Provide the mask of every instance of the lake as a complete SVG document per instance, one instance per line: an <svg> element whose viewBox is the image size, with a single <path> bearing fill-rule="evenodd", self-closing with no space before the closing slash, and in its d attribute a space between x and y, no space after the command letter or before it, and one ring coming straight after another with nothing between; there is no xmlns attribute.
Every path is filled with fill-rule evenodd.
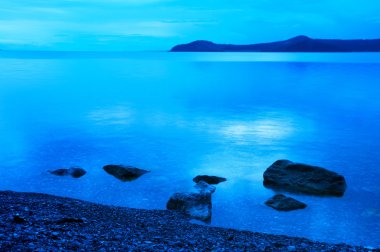
<svg viewBox="0 0 380 252"><path fill-rule="evenodd" d="M380 53L323 54L315 53L179 53L153 52L120 53L70 52L0 52L0 190L47 193L106 204L149 209L165 209L166 202L173 193L190 191L193 186L192 178L200 174L224 176L229 180L218 185L213 197L213 213L211 225L276 234L283 234L336 243L380 247L380 98ZM263 203L275 193L263 186L263 171L279 158L325 167L344 175L348 186L344 198L322 197L287 194L308 204L307 209L289 212L277 212ZM102 168L105 164L120 164L131 165L152 171L134 181L124 183L105 173ZM70 166L81 166L89 172L80 179L53 176L47 171Z"/></svg>

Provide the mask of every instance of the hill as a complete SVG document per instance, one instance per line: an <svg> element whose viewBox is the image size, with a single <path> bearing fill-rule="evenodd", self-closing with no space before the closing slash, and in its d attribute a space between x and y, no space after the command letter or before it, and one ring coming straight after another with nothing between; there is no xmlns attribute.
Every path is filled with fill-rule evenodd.
<svg viewBox="0 0 380 252"><path fill-rule="evenodd" d="M199 40L186 44L175 45L170 51L173 52L380 52L380 39L359 39L351 40L329 39L315 39L302 35L287 40L274 42L244 45L222 44L217 44L210 41Z"/></svg>

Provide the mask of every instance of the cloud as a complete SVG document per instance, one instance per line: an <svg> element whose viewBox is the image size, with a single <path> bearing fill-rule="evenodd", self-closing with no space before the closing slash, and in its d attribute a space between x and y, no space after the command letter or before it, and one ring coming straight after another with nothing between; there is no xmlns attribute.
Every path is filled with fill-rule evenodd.
<svg viewBox="0 0 380 252"><path fill-rule="evenodd" d="M90 30L99 32L103 34L114 35L122 35L126 36L133 35L147 36L156 37L169 37L175 35L176 28L176 24L167 23L158 21L145 21L141 22L137 21L126 21L122 22L114 22L102 24L97 24L96 27L92 26L87 26L86 31Z"/></svg>
<svg viewBox="0 0 380 252"><path fill-rule="evenodd" d="M57 23L48 22L35 20L22 20L0 20L0 41L12 41L17 44L45 45L51 44L60 41L56 39L54 32L57 26Z"/></svg>
<svg viewBox="0 0 380 252"><path fill-rule="evenodd" d="M102 23L80 23L74 22L52 21L49 22L36 20L22 20L0 20L0 40L6 40L15 42L18 44L26 43L37 44L44 44L48 45L52 43L62 41L59 37L63 34L69 37L74 37L86 35L117 36L132 36L167 37L176 36L176 30L180 29L181 23L171 23L156 21L129 21Z"/></svg>
<svg viewBox="0 0 380 252"><path fill-rule="evenodd" d="M142 44L151 48L157 48L166 49L175 44L182 43L197 39L206 39L224 43L247 43L271 41L301 34L305 34L314 37L334 37L341 38L380 37L378 13L380 12L380 4L372 0L338 0L334 1L326 0L290 0L286 1L280 0L241 0L237 1L223 0L184 1L174 0L58 0L54 1L36 0L2 0L0 8L0 41L2 49L8 45L26 45L53 48L59 50L64 45L66 49L73 49L89 47L95 47L100 43L103 49L108 44L111 49L115 48L118 42L118 48L140 48Z"/></svg>
<svg viewBox="0 0 380 252"><path fill-rule="evenodd" d="M82 3L91 4L97 3L106 4L110 4L129 5L143 5L155 3L161 3L170 2L170 0L106 0L108 1L100 0L66 0L66 2L77 3L79 3L84 4Z"/></svg>

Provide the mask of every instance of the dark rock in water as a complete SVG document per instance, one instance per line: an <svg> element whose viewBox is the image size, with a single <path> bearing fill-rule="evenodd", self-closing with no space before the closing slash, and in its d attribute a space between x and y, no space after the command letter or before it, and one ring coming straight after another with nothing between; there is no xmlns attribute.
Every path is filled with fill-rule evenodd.
<svg viewBox="0 0 380 252"><path fill-rule="evenodd" d="M72 177L77 178L81 177L86 174L86 171L84 169L77 167L71 167L73 168L69 168L69 173Z"/></svg>
<svg viewBox="0 0 380 252"><path fill-rule="evenodd" d="M198 183L194 187L196 192L181 193L177 193L173 194L167 203L167 210L175 210L179 211L184 212L192 218L203 221L207 223L211 222L212 208L211 195L215 192L216 188L208 183L202 180L198 180L199 177L210 178L209 176L198 176L192 180ZM225 181L225 179L216 177L211 177L212 182L216 182L216 180L220 180ZM210 179L208 180L210 183Z"/></svg>
<svg viewBox="0 0 380 252"><path fill-rule="evenodd" d="M346 182L344 177L332 171L322 168L314 166L292 162L288 160L278 160L271 165L264 173L264 186L275 189L304 194L326 196L343 196L346 188Z"/></svg>
<svg viewBox="0 0 380 252"><path fill-rule="evenodd" d="M277 210L282 211L288 211L300 209L303 209L307 207L307 205L301 202L290 197L288 197L282 194L276 194L276 195L269 199L265 202L266 205L271 207Z"/></svg>
<svg viewBox="0 0 380 252"><path fill-rule="evenodd" d="M68 169L56 169L58 170L50 171L49 171L51 174L59 176L64 176L68 175Z"/></svg>
<svg viewBox="0 0 380 252"><path fill-rule="evenodd" d="M175 210L179 211L184 212L193 218L207 222L210 222L212 213L211 193L175 193L171 197L167 203L167 210Z"/></svg>
<svg viewBox="0 0 380 252"><path fill-rule="evenodd" d="M200 181L193 187L201 193L212 193L210 194L214 193L216 189L215 186L213 186L207 183L202 180L203 181Z"/></svg>
<svg viewBox="0 0 380 252"><path fill-rule="evenodd" d="M124 182L128 181L132 181L138 178L144 174L149 172L149 171L137 168L131 166L117 165L107 165L102 168L109 174L112 175L120 180Z"/></svg>
<svg viewBox="0 0 380 252"><path fill-rule="evenodd" d="M204 181L209 184L218 184L227 180L228 179L220 177L214 176L203 175L199 175L194 178L193 179L194 182L197 183L201 181Z"/></svg>
<svg viewBox="0 0 380 252"><path fill-rule="evenodd" d="M72 167L68 169L58 169L53 171L49 171L51 174L59 176L72 176L74 178L79 178L86 174L86 171L84 169L77 167Z"/></svg>

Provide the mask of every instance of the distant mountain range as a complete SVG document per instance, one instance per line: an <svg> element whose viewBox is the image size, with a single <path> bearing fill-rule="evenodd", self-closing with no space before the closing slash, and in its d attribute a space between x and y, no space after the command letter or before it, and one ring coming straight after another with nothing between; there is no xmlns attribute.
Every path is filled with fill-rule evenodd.
<svg viewBox="0 0 380 252"><path fill-rule="evenodd" d="M199 40L186 44L176 45L169 51L174 52L380 52L380 39L359 39L351 40L329 39L314 39L302 35L287 40L274 42L244 45L222 44L217 44L210 41Z"/></svg>

